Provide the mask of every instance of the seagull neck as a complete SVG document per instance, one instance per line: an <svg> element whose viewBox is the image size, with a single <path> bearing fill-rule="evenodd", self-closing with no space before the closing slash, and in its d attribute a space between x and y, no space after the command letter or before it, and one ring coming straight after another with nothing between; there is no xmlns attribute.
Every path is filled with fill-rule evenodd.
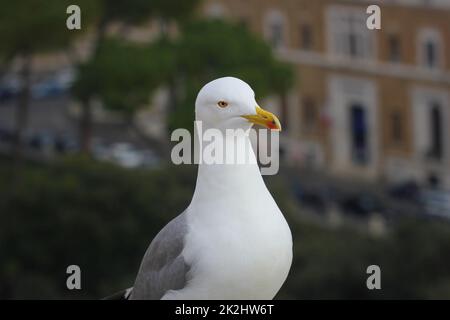
<svg viewBox="0 0 450 320"><path fill-rule="evenodd" d="M204 201L214 199L221 199L226 201L227 195L238 195L241 197L247 197L253 195L258 192L260 188L265 189L265 185L261 176L254 152L249 139L248 135L237 137L237 141L242 140L234 149L234 161L225 161L225 163L206 163L206 161L201 161L198 168L197 182L193 198L193 202L199 200ZM224 145L233 145L233 141L228 141L233 137L226 137ZM225 146L224 155L225 157L230 155L230 150ZM199 149L203 152L209 145L205 145ZM240 163L239 159L246 159Z"/></svg>

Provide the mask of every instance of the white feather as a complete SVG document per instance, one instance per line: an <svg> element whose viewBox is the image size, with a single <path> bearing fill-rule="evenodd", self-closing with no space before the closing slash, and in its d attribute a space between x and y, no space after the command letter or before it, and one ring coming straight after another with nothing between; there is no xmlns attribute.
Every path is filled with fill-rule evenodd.
<svg viewBox="0 0 450 320"><path fill-rule="evenodd" d="M183 256L190 268L187 285L182 289L167 292L162 299L272 299L277 293L287 277L292 261L292 236L287 223L263 181L257 164L254 160L252 164L200 164L198 174L196 187L192 201L186 212L187 216L188 230L184 245ZM200 93L195 110L202 109L201 118L197 112L197 120L201 120L212 126L212 120L217 121L217 113L208 118L207 108L212 108L211 102L223 99L231 99L235 107L231 114L248 114L249 105L255 104L253 92L243 81L232 78L222 78L208 89ZM245 135L246 148L242 148L237 152L249 152L249 156L256 160L249 138ZM250 128L246 121L233 123L245 129Z"/></svg>

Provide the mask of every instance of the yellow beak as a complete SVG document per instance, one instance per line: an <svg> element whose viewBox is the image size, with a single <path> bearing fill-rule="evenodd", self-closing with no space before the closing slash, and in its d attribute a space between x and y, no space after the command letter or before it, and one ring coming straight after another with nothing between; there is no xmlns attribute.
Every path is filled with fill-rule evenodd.
<svg viewBox="0 0 450 320"><path fill-rule="evenodd" d="M279 119L273 114L265 110L264 110L258 106L256 106L256 115L246 115L240 116L246 119L251 123L261 125L272 130L281 131L281 125Z"/></svg>

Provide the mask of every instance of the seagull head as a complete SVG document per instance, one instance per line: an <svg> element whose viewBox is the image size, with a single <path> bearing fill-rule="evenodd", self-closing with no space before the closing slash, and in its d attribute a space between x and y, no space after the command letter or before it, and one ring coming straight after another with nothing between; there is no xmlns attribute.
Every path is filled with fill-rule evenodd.
<svg viewBox="0 0 450 320"><path fill-rule="evenodd" d="M250 129L253 124L261 125L272 130L281 130L281 126L278 118L273 114L261 108L257 103L255 99L255 93L247 83L237 78L231 77L224 77L212 81L206 84L200 91L196 99L195 108L196 120L201 122L210 128L216 128L221 130L228 129L242 129L246 130Z"/></svg>

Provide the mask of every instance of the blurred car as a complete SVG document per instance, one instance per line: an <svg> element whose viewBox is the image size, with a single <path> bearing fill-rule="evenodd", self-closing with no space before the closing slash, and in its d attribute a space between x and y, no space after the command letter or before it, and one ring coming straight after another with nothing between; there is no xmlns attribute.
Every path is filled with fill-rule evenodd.
<svg viewBox="0 0 450 320"><path fill-rule="evenodd" d="M0 103L9 101L18 95L20 91L20 83L16 76L14 75L6 75L4 80L0 83Z"/></svg>
<svg viewBox="0 0 450 320"><path fill-rule="evenodd" d="M396 199L400 200L404 200L417 203L420 201L421 195L420 187L418 185L415 181L406 181L390 186L387 191L390 196Z"/></svg>
<svg viewBox="0 0 450 320"><path fill-rule="evenodd" d="M62 154L69 153L77 152L80 149L78 139L70 135L69 135L63 134L65 135L60 135L55 138L54 145L55 151Z"/></svg>
<svg viewBox="0 0 450 320"><path fill-rule="evenodd" d="M39 83L33 86L31 92L32 98L36 99L40 99L44 98L57 96L63 93L65 91L53 80L47 80L47 81Z"/></svg>
<svg viewBox="0 0 450 320"><path fill-rule="evenodd" d="M430 188L423 191L422 196L425 208L425 212L430 215L442 217L449 219L450 217L450 190L442 190L434 188Z"/></svg>
<svg viewBox="0 0 450 320"><path fill-rule="evenodd" d="M51 76L46 79L39 82L33 85L31 90L31 94L34 99L39 99L58 96L66 92L71 86L73 82L75 77L73 69L67 68L69 69L64 69Z"/></svg>
<svg viewBox="0 0 450 320"><path fill-rule="evenodd" d="M49 132L39 132L31 135L28 139L28 145L32 151L33 151L46 154L54 152L54 150L55 138L53 134Z"/></svg>
<svg viewBox="0 0 450 320"><path fill-rule="evenodd" d="M12 90L9 89L11 88L1 86L0 89L0 102L4 102L8 101L14 97L14 94Z"/></svg>
<svg viewBox="0 0 450 320"><path fill-rule="evenodd" d="M40 132L32 135L28 138L28 144L31 149L35 151L44 152L50 153L55 152L63 154L71 152L79 151L78 141L73 137L69 135L65 134L60 135L49 132Z"/></svg>
<svg viewBox="0 0 450 320"><path fill-rule="evenodd" d="M110 161L122 167L126 168L149 167L153 167L159 164L159 159L153 151L149 149L139 149L134 146L130 143L124 142L115 143L109 146L106 146L99 142L96 142L93 147L93 154L96 159L105 161Z"/></svg>
<svg viewBox="0 0 450 320"><path fill-rule="evenodd" d="M65 89L69 89L72 85L75 79L75 72L73 68L65 68L56 73L54 80L55 78L55 80L60 86L61 87Z"/></svg>
<svg viewBox="0 0 450 320"><path fill-rule="evenodd" d="M355 194L344 196L338 200L338 204L343 213L347 214L351 214L359 216L366 216L375 213L384 213L385 209L380 199L377 197L368 193L362 194Z"/></svg>
<svg viewBox="0 0 450 320"><path fill-rule="evenodd" d="M302 193L300 200L301 204L314 210L315 212L320 213L325 213L327 205L327 203L325 199L322 195L309 191Z"/></svg>
<svg viewBox="0 0 450 320"><path fill-rule="evenodd" d="M324 190L315 190L309 189L302 187L297 181L293 187L294 194L302 206L304 206L312 210L317 213L321 214L326 212L328 203L330 199L327 190L323 189Z"/></svg>
<svg viewBox="0 0 450 320"><path fill-rule="evenodd" d="M128 168L134 168L138 167L143 164L143 155L136 150L131 144L127 143L118 143L113 145L111 152L111 157L112 161L118 164L123 167Z"/></svg>
<svg viewBox="0 0 450 320"><path fill-rule="evenodd" d="M11 143L14 139L14 134L11 130L0 128L0 143L8 144Z"/></svg>

